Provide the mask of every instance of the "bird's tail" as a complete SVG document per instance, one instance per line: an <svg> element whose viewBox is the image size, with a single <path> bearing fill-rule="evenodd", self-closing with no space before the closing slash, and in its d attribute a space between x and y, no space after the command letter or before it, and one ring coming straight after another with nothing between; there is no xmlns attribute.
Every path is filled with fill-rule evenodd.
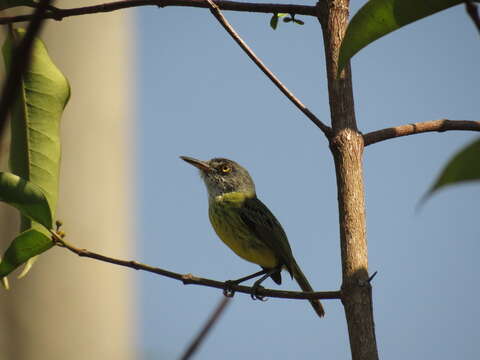
<svg viewBox="0 0 480 360"><path fill-rule="evenodd" d="M307 279L296 262L294 261L292 265L292 274L302 290L306 292L312 292L314 291ZM318 299L308 299L317 314L322 318L325 314L323 307Z"/></svg>

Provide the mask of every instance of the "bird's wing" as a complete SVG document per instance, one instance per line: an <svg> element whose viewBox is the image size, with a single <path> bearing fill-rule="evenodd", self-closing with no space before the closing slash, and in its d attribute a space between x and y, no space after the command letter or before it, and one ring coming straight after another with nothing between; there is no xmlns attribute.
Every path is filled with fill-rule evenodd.
<svg viewBox="0 0 480 360"><path fill-rule="evenodd" d="M286 266L290 273L292 273L291 264L295 261L286 235L281 225L271 212L257 197L245 199L243 206L237 208L241 219L251 230L257 237L261 241L273 251L280 259L282 263Z"/></svg>

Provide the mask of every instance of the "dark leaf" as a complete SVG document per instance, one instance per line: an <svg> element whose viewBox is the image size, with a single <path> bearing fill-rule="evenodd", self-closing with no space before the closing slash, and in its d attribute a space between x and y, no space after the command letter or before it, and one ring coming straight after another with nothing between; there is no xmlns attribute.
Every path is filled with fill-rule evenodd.
<svg viewBox="0 0 480 360"><path fill-rule="evenodd" d="M349 60L361 49L381 37L406 25L433 14L464 2L460 0L370 0L356 13L350 22L341 46L339 57L338 73L340 73ZM476 2L480 2L480 0L473 0Z"/></svg>
<svg viewBox="0 0 480 360"><path fill-rule="evenodd" d="M30 229L21 233L20 233L10 245L4 255L0 264L0 277L4 277L31 258L47 250L53 246L53 242L46 234L34 229Z"/></svg>
<svg viewBox="0 0 480 360"><path fill-rule="evenodd" d="M270 20L270 25L273 30L276 30L278 23L278 16L277 14L273 14Z"/></svg>
<svg viewBox="0 0 480 360"><path fill-rule="evenodd" d="M446 186L453 185L469 181L476 181L480 180L480 138L464 148L454 155L452 159L448 162L437 178L437 179L423 198L424 200L440 189Z"/></svg>

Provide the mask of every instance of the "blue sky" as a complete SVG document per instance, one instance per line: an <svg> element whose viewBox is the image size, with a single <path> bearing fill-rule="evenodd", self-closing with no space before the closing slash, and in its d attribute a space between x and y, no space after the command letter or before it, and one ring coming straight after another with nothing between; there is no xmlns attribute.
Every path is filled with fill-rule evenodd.
<svg viewBox="0 0 480 360"><path fill-rule="evenodd" d="M258 196L268 205L285 228L298 263L316 290L338 290L341 280L337 201L333 161L323 134L288 101L248 59L207 10L145 7L137 10L138 102L138 145L140 261L171 270L221 280L234 279L258 270L257 266L239 258L217 239L208 221L206 191L197 171L177 157L181 154L206 159L218 156L228 157L247 167L256 183ZM366 147L364 161L370 272L379 271L373 285L375 322L380 355L385 358L479 359L478 346L478 278L477 257L480 252L478 221L479 184L471 184L443 190L416 210L419 200L450 156L477 136L467 132L419 134ZM480 43L478 33L460 5L386 36L359 53L352 62L356 114L359 128L364 132L401 124L445 118L479 120L478 104ZM252 301L248 295L237 294L220 322L198 352L196 359L293 358L350 358L346 323L342 305L337 301L324 301L327 316L320 321L306 302L291 300ZM281 23L276 32L269 29L269 15L225 13L226 17L272 71L324 122L330 123L321 30L316 18L302 17L305 27ZM175 359L180 355L222 296L219 290L188 285L149 274L138 274L141 282L139 348L145 359ZM296 283L285 276L281 289L297 289ZM355 2L353 12L364 2ZM266 286L277 288L269 279Z"/></svg>

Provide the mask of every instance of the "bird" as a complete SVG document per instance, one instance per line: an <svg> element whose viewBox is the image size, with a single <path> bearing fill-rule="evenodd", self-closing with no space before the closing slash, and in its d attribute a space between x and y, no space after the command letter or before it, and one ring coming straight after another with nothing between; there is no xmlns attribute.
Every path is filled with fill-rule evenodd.
<svg viewBox="0 0 480 360"><path fill-rule="evenodd" d="M280 223L264 203L257 197L254 182L247 170L236 162L225 158L215 158L205 161L186 156L179 157L200 170L200 175L207 188L209 207L208 213L211 224L219 238L235 253L242 258L261 267L263 271L235 280L228 280L226 284L236 284L263 275L252 287L252 298L263 300L263 296L256 295L261 283L269 277L280 286L282 280L281 275L282 269L286 269L292 278L296 280L302 290L306 292L313 292L313 289L294 258L287 236ZM318 299L308 299L318 316L323 317L325 313L321 303Z"/></svg>

